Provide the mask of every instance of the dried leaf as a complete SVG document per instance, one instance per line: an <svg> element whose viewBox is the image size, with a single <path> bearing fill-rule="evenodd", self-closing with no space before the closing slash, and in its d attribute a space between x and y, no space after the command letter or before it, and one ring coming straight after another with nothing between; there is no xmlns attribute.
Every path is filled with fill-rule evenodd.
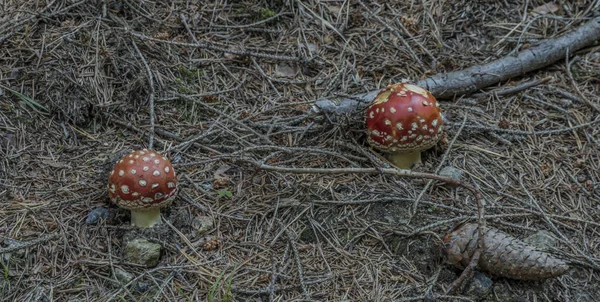
<svg viewBox="0 0 600 302"><path fill-rule="evenodd" d="M212 185L214 189L218 189L222 188L226 186L230 183L230 179L228 175L225 174L231 167L227 165L223 165L218 168L214 173L214 179Z"/></svg>
<svg viewBox="0 0 600 302"><path fill-rule="evenodd" d="M69 164L65 163L63 163L51 160L43 160L42 163L51 167L56 168L69 168L70 170L71 166Z"/></svg>
<svg viewBox="0 0 600 302"><path fill-rule="evenodd" d="M559 6L557 4L550 2L534 8L533 11L534 12L538 14L542 15L550 13L554 13L559 10Z"/></svg>
<svg viewBox="0 0 600 302"><path fill-rule="evenodd" d="M277 77L282 77L293 78L297 75L298 71L298 69L288 64L282 63L276 65L276 70L274 74Z"/></svg>

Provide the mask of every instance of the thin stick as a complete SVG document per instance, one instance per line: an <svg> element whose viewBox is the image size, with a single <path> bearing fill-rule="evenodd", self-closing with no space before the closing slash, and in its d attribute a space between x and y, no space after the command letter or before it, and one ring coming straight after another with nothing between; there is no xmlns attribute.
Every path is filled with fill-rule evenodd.
<svg viewBox="0 0 600 302"><path fill-rule="evenodd" d="M53 240L59 236L60 235L55 233L47 236L28 241L22 242L17 242L13 244L15 245L10 247L4 248L0 248L0 254L8 253L16 251L22 249L45 243L49 241Z"/></svg>
<svg viewBox="0 0 600 302"><path fill-rule="evenodd" d="M549 130L535 131L531 131L515 130L499 128L474 125L464 125L465 128L470 129L485 131L491 131L508 134L519 135L545 135L560 134L564 133L571 132L578 129L583 128L594 125L600 123L600 117L597 117L596 119L590 122L562 129ZM444 123L450 126L458 126L458 123L448 122Z"/></svg>
<svg viewBox="0 0 600 302"><path fill-rule="evenodd" d="M422 61L416 54L413 49L399 33L396 29L391 26L385 21L381 19L378 15L373 12L361 1L357 0L358 3L370 14L380 23L394 34L401 42L414 60L418 63L423 70L426 70L427 68ZM432 56L433 61L435 60Z"/></svg>
<svg viewBox="0 0 600 302"><path fill-rule="evenodd" d="M298 250L296 244L296 236L290 230L286 228L285 231L289 241L289 245L293 253L297 268L299 281L303 296L306 300L313 301L309 294L307 289L303 271L303 267L300 258Z"/></svg>
<svg viewBox="0 0 600 302"><path fill-rule="evenodd" d="M132 43L134 47L145 67L148 80L149 88L150 88L149 97L150 122L149 140L148 144L148 148L151 149L153 148L154 139L155 125L155 120L154 115L155 117L154 104L154 96L155 92L153 78L151 70L146 60L141 52L138 47L134 39L132 39Z"/></svg>
<svg viewBox="0 0 600 302"><path fill-rule="evenodd" d="M224 118L239 126L248 130L263 140L271 145L275 144L266 136L257 132L257 131L220 110L218 110L210 106L199 100L190 97L186 95L176 94L180 97L186 100L193 101L205 108L205 109L223 117Z"/></svg>
<svg viewBox="0 0 600 302"><path fill-rule="evenodd" d="M570 61L568 55L565 58L566 69L567 75L570 80L572 85L577 92L581 97L581 98L586 104L592 108L597 112L600 112L600 107L597 106L593 103L587 98L585 96L581 91L572 74L571 69L571 65L579 60L579 56L574 59ZM567 49L567 54L568 54L568 50Z"/></svg>
<svg viewBox="0 0 600 302"><path fill-rule="evenodd" d="M289 61L305 63L311 60L307 58L268 54L256 52L235 50L212 45L207 43L190 43L171 41L153 38L142 34L133 32L129 32L129 34L138 38L155 42L181 46L186 47L206 49L211 50L234 54L242 56L255 57L284 61Z"/></svg>
<svg viewBox="0 0 600 302"><path fill-rule="evenodd" d="M269 165L249 159L243 159L248 163L252 164L259 169L279 172L301 174L384 174L402 177L419 178L423 178L436 180L463 187L470 191L476 200L477 208L477 217L479 237L478 240L478 247L475 251L468 266L463 271L458 279L453 282L448 289L446 293L450 293L457 289L464 280L469 277L477 265L481 254L481 251L484 247L484 232L486 227L484 214L485 202L480 192L476 187L459 180L429 173L417 172L409 170L404 170L392 168L301 168L281 167Z"/></svg>
<svg viewBox="0 0 600 302"><path fill-rule="evenodd" d="M453 138L448 147L436 169L434 174L438 174L446 160L448 155L452 149L453 146L464 127L465 123L467 119L467 115L465 115L461 126ZM409 223L416 213L418 205L420 201L423 197L425 193L432 184L434 180L430 180L423 189L419 195L414 201L409 214L408 223Z"/></svg>
<svg viewBox="0 0 600 302"><path fill-rule="evenodd" d="M501 89L493 90L488 92L478 93L473 94L470 96L476 98L485 96L491 94L495 94L498 96L503 96L517 93L528 89L537 86L541 85L553 80L553 76L549 76L544 78L530 81L522 83L512 87Z"/></svg>

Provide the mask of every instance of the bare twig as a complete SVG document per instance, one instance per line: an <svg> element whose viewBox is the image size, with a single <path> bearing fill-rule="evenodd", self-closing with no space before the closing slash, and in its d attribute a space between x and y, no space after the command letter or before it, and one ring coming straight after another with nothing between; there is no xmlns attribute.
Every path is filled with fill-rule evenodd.
<svg viewBox="0 0 600 302"><path fill-rule="evenodd" d="M553 77L549 76L544 78L530 81L519 84L515 86L506 88L493 90L488 92L479 93L475 93L470 96L476 98L491 94L495 94L499 96L504 96L517 93L528 89L537 86L541 85L553 80Z"/></svg>
<svg viewBox="0 0 600 302"><path fill-rule="evenodd" d="M579 95L584 102L593 109L597 112L600 112L600 107L599 107L588 99L584 95L579 88L579 86L576 82L571 71L571 65L579 60L579 57L575 57L573 60L569 61L569 57L567 56L566 55L565 60L566 60L565 65L567 75L570 80L572 85ZM567 53L568 55L568 51L567 49Z"/></svg>
<svg viewBox="0 0 600 302"><path fill-rule="evenodd" d="M149 116L150 126L149 137L148 148L151 149L153 148L155 127L155 120L154 99L155 91L153 77L152 72L146 60L136 44L135 40L132 39L133 46L145 67L148 80L149 90L149 104L150 118Z"/></svg>
<svg viewBox="0 0 600 302"><path fill-rule="evenodd" d="M311 301L312 299L309 293L306 285L306 281L304 277L304 271L296 244L296 236L289 229L285 228L285 232L288 237L290 247L294 256L294 259L296 263L299 281L301 290L303 295L305 299Z"/></svg>
<svg viewBox="0 0 600 302"><path fill-rule="evenodd" d="M272 145L274 144L268 137L264 135L259 133L247 125L241 122L227 114L210 106L207 105L203 102L187 95L177 94L182 98L186 100L193 101L200 105L207 110L218 115L219 115L235 124L243 128L248 130L260 138L264 141Z"/></svg>
<svg viewBox="0 0 600 302"><path fill-rule="evenodd" d="M42 244L55 239L60 235L56 233L47 236L28 241L22 242L17 242L13 244L13 246L5 248L0 248L0 254L8 253L16 251L22 249Z"/></svg>
<svg viewBox="0 0 600 302"><path fill-rule="evenodd" d="M244 51L232 49L228 49L210 44L208 42L200 43L190 43L171 41L164 40L151 37L139 33L133 32L129 32L129 34L136 37L141 39L155 42L168 44L181 46L183 47L198 48L211 50L234 54L242 56L263 58L283 61L287 61L300 62L305 63L311 60L308 58L296 57L280 55L275 55L263 53L248 51Z"/></svg>
<svg viewBox="0 0 600 302"><path fill-rule="evenodd" d="M259 169L280 172L300 174L384 174L402 177L419 178L432 179L463 187L470 191L476 200L477 208L477 220L479 227L478 247L474 253L470 263L461 274L459 278L452 283L446 293L450 293L457 289L464 280L469 277L477 265L480 257L481 251L484 247L483 236L485 227L486 227L484 214L485 202L479 190L475 187L462 181L429 173L417 172L409 170L403 170L391 168L301 168L281 167L269 165L255 161L256 160L245 159L245 161L253 165Z"/></svg>
<svg viewBox="0 0 600 302"><path fill-rule="evenodd" d="M465 115L461 126L454 136L436 169L434 173L438 174L446 160L456 140L461 133L464 127L468 115ZM418 196L415 200L411 208L408 221L409 221L413 218L415 214L420 200L421 200L425 193L432 184L434 180L430 180L426 185Z"/></svg>
<svg viewBox="0 0 600 302"><path fill-rule="evenodd" d="M406 41L398 32L396 29L391 26L387 22L383 20L376 14L369 9L362 1L358 0L356 1L367 11L380 23L394 34L402 43L411 56L420 66L423 70L428 69L425 65L421 60L416 54L411 46Z"/></svg>

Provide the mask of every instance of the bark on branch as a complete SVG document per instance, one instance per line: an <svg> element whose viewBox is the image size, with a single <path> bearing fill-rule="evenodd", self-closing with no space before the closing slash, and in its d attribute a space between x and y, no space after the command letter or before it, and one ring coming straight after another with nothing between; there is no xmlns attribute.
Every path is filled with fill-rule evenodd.
<svg viewBox="0 0 600 302"><path fill-rule="evenodd" d="M596 17L578 28L557 38L545 40L537 45L522 51L514 55L509 55L486 64L473 66L463 70L446 73L440 73L428 78L415 82L415 84L428 89L437 99L445 99L468 94L497 83L550 65L581 49L588 47L600 38L600 17ZM325 98L317 100L311 110L315 113L340 114L350 113L364 109L373 99L380 90L376 90L346 98L333 100Z"/></svg>

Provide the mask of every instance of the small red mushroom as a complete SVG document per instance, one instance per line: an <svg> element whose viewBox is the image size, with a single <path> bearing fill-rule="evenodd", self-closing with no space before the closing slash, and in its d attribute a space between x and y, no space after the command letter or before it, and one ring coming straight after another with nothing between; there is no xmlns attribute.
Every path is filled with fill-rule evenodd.
<svg viewBox="0 0 600 302"><path fill-rule="evenodd" d="M108 183L108 191L111 201L120 207L131 211L131 221L133 225L144 228L152 227L156 223L160 222L160 209L169 205L176 197L178 190L178 183L176 174L169 160L161 154L151 150L144 149L129 153L122 157L115 165L109 176Z"/></svg>
<svg viewBox="0 0 600 302"><path fill-rule="evenodd" d="M416 163L421 163L421 152L432 147L438 142L442 135L443 121L438 102L430 92L418 86L404 83L390 85L378 94L366 112L367 141L374 148L389 154L389 160L399 169L409 169Z"/></svg>

